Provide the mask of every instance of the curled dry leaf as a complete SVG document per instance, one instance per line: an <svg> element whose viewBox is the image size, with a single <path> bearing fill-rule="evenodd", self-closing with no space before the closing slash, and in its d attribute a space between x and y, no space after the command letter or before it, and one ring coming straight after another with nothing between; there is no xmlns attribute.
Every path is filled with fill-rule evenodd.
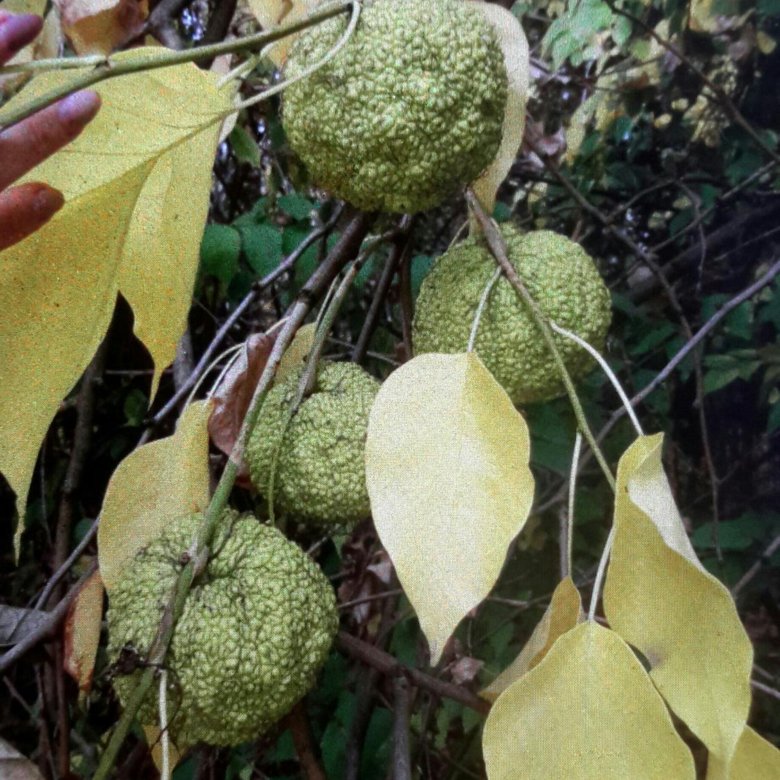
<svg viewBox="0 0 780 780"><path fill-rule="evenodd" d="M497 191L513 164L522 141L525 122L525 111L529 81L529 50L526 37L518 20L512 13L499 5L489 4L481 0L471 0L484 15L487 21L494 26L504 53L509 83L501 144L494 160L488 168L473 185L474 192L487 213L492 213Z"/></svg>
<svg viewBox="0 0 780 780"><path fill-rule="evenodd" d="M91 689L96 654L99 644L103 610L104 588L100 574L97 570L83 584L69 608L64 625L64 670L73 677L79 685L80 690L87 692Z"/></svg>
<svg viewBox="0 0 780 780"><path fill-rule="evenodd" d="M499 575L510 543L524 526L533 500L534 482L529 468L530 444L527 426L507 395L474 353L452 355L422 354L400 367L382 384L370 414L366 447L366 478L376 530L392 560L402 586L416 613L430 646L432 663L438 663L447 640L463 617L486 597Z"/></svg>
<svg viewBox="0 0 780 780"><path fill-rule="evenodd" d="M54 4L59 8L62 30L78 55L96 54L109 54L140 35L143 31L143 24L149 13L148 0L54 0Z"/></svg>
<svg viewBox="0 0 780 780"><path fill-rule="evenodd" d="M34 764L20 753L9 743L0 737L0 777L4 780L43 780L43 778L35 764Z"/></svg>
<svg viewBox="0 0 780 780"><path fill-rule="evenodd" d="M241 428L242 423L250 404L255 389L265 367L276 338L267 334L256 334L249 337L244 344L238 357L225 375L220 385L212 397L213 409L208 424L208 432L215 446L227 455L231 453ZM242 463L241 474L244 478L247 474L246 467Z"/></svg>
<svg viewBox="0 0 780 780"><path fill-rule="evenodd" d="M514 682L536 666L542 661L558 638L581 622L584 616L581 605L580 594L570 577L566 577L557 586L550 603L542 618L535 628L531 636L516 659L487 687L479 695L490 701L495 701L502 692Z"/></svg>
<svg viewBox="0 0 780 780"><path fill-rule="evenodd" d="M208 438L207 424L211 408L210 401L195 402L187 407L181 417L174 435L145 445L132 452L116 469L109 483L104 500L98 532L98 558L101 575L106 588L109 592L119 576L138 551L155 538L170 521L181 515L205 510L209 500Z"/></svg>

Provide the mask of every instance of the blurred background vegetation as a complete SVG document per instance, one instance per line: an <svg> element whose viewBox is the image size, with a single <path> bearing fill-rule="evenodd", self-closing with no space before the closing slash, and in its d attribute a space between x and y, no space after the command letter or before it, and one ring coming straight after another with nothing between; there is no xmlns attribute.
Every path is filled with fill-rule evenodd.
<svg viewBox="0 0 780 780"><path fill-rule="evenodd" d="M500 193L494 216L527 229L550 228L578 240L597 260L612 292L615 313L606 356L631 396L643 392L706 323L778 262L780 243L780 0L570 0L503 2L521 19L532 49L531 92L525 145ZM215 354L272 324L338 236L345 217L340 205L310 187L306 172L287 148L276 99L246 111L219 150L190 328L149 412L150 360L132 334L132 316L123 302L89 378L63 406L46 439L33 486L22 561L13 566L9 525L3 527L0 600L22 606L32 601L66 551L78 544L99 511L107 479L142 436L170 434L177 414L159 415L239 305L244 305ZM780 276L734 307L637 407L646 430L666 432L665 466L695 547L706 567L733 590L756 652L752 725L774 744L780 743L780 303ZM513 659L542 614L560 574L559 540L575 426L567 400L526 408L533 439L533 466L538 485L535 513L514 546L494 595L463 624L436 676L479 689ZM74 777L90 777L100 745L118 710L102 652L91 693L78 698L75 684L57 670L62 650L56 642L40 647L4 675L0 707L1 733L51 777L50 753L65 739ZM350 360L363 333L357 356L379 378L404 359L404 324L421 279L466 220L464 202L456 199L404 226L402 251L381 247L363 269L334 329L327 355ZM335 651L306 705L313 739L328 777L385 780L392 747L392 680ZM344 628L412 665L426 667L425 643L370 524L363 524L348 538L323 541L316 554L340 592ZM480 714L417 689L412 698L412 756L421 778L482 778ZM287 723L255 744L232 750L198 749L176 770L174 778L296 778L302 775ZM586 595L610 524L611 496L596 467L585 461L577 491L574 579ZM580 387L587 414L613 464L634 436L624 417L612 419L619 404L604 377L595 371ZM74 497L75 517L66 540L58 530L58 509L84 395L94 398L84 476ZM178 3L169 31L186 43L225 36L224 3ZM128 778L155 776L140 732L127 744L119 775ZM318 227L318 237L272 285L262 283ZM243 87L248 96L279 74L261 65ZM242 34L257 24L240 4L229 29ZM253 507L255 498L239 488L233 502L241 508ZM11 495L0 487L0 515L10 514Z"/></svg>

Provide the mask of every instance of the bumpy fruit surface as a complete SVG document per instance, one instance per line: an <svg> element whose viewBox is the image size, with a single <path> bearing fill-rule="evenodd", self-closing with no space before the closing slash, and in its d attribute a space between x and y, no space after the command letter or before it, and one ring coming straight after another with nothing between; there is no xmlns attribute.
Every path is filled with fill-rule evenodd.
<svg viewBox="0 0 780 780"><path fill-rule="evenodd" d="M261 524L254 516L228 510L222 517L206 572L194 583L174 633L165 664L169 671L168 715L172 737L178 746L202 742L215 745L232 745L251 740L281 718L313 686L316 673L326 659L339 622L333 588L316 564L296 545L272 527ZM181 516L135 557L132 565L111 591L108 615L110 655L115 661L126 646L145 656L156 633L164 605L182 567L181 556L191 546L201 515ZM139 710L140 723L158 724L158 686L154 686ZM141 672L116 677L114 685L123 704L129 698Z"/></svg>
<svg viewBox="0 0 780 780"><path fill-rule="evenodd" d="M258 423L251 435L245 453L253 483L264 496L268 497L271 469L274 462L273 489L274 507L299 519L326 527L349 527L370 514L370 507L364 472L365 441L370 409L379 387L379 382L358 366L350 363L326 363L320 369L313 393L304 400L293 417L289 418L291 402L296 395L300 376L296 375L271 389L263 404Z"/></svg>
<svg viewBox="0 0 780 780"><path fill-rule="evenodd" d="M366 2L356 30L345 47L328 64L284 91L283 122L290 144L306 164L317 184L364 210L414 212L430 208L475 179L492 161L500 144L507 91L507 77L503 54L494 30L478 10L462 0L376 0ZM292 46L285 69L285 78L294 77L323 58L343 34L347 22L339 17L304 32Z"/></svg>
<svg viewBox="0 0 780 780"><path fill-rule="evenodd" d="M610 295L592 259L578 244L552 231L536 231L523 234L511 226L503 226L501 231L507 245L509 259L546 316L560 326L575 333L597 349L602 350L611 319ZM476 352L517 405L547 400L564 392L564 387L552 357L531 315L507 280L502 277L494 286L480 320L475 346ZM466 351L472 326L480 299L496 268L495 262L482 240L471 237L440 257L423 283L417 300L413 331L414 353L454 353ZM572 378L582 378L595 364L588 353L575 343L556 334L554 338Z"/></svg>

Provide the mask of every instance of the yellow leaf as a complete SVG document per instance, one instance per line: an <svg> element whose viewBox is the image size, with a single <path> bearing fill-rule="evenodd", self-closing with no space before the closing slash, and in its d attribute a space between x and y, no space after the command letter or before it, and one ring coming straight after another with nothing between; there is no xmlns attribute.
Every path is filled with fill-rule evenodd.
<svg viewBox="0 0 780 780"><path fill-rule="evenodd" d="M151 725L144 725L143 729L146 740L150 748L152 758L159 772L162 770L162 755L161 732L158 726ZM189 746L176 746L171 738L170 742L169 765L171 771L179 763ZM170 711L167 717L171 717Z"/></svg>
<svg viewBox="0 0 780 780"><path fill-rule="evenodd" d="M486 212L492 213L497 191L513 164L522 141L525 123L525 109L528 92L529 72L529 51L526 37L516 16L501 6L489 4L481 0L471 0L484 15L486 20L493 25L504 53L509 85L504 119L502 140L495 158L488 168L473 185L474 192Z"/></svg>
<svg viewBox="0 0 780 780"><path fill-rule="evenodd" d="M303 367L313 345L316 329L316 323L310 323L299 328L292 342L283 355L276 373L275 382L280 382Z"/></svg>
<svg viewBox="0 0 780 780"><path fill-rule="evenodd" d="M167 523L184 514L204 511L209 501L208 437L207 424L211 409L211 402L196 402L186 408L173 436L142 446L126 457L114 472L105 494L98 531L98 557L100 570L106 589L110 592L120 573L140 549L157 536Z"/></svg>
<svg viewBox="0 0 780 780"><path fill-rule="evenodd" d="M320 4L321 0L248 0L248 6L265 30L272 30L284 24L291 24L304 18ZM269 54L269 58L278 66L282 65L296 36L288 36L274 45Z"/></svg>
<svg viewBox="0 0 780 780"><path fill-rule="evenodd" d="M523 527L531 507L534 485L529 466L530 446L527 426L503 389L474 354L427 354L418 356L395 371L381 387L370 414L366 450L367 485L377 531L396 568L400 582L412 604L429 643L433 664L439 660L445 643L463 617L486 597L501 571L509 544Z"/></svg>
<svg viewBox="0 0 780 780"><path fill-rule="evenodd" d="M583 618L580 594L570 577L566 577L557 586L550 603L541 620L535 628L530 638L516 659L487 687L479 695L490 701L495 701L502 692L518 679L537 666L546 656L552 646L559 637L576 626Z"/></svg>
<svg viewBox="0 0 780 780"><path fill-rule="evenodd" d="M53 0L59 10L63 31L71 43L75 52L80 55L93 54L108 54L139 35L143 30L143 23L148 15L148 0Z"/></svg>
<svg viewBox="0 0 780 780"><path fill-rule="evenodd" d="M662 700L630 648L615 633L588 621L561 636L541 663L505 690L492 707L485 724L483 750L489 780L547 780L568 778L579 780L694 780L695 773L692 755L676 732Z"/></svg>
<svg viewBox="0 0 780 780"><path fill-rule="evenodd" d="M91 687L97 650L99 645L103 610L104 589L100 574L97 570L84 582L70 608L65 622L64 665L65 671L77 681L81 690L87 693Z"/></svg>
<svg viewBox="0 0 780 780"><path fill-rule="evenodd" d="M624 640L641 651L650 663L650 675L667 703L721 762L728 763L745 726L750 700L749 680L752 664L752 649L727 588L702 568L687 537L661 463L662 435L639 438L623 455L618 466L615 512L615 537L604 592L604 609L610 625Z"/></svg>
<svg viewBox="0 0 780 780"><path fill-rule="evenodd" d="M777 46L777 41L771 36L762 30L756 32L756 40L757 46L760 52L765 55L771 54Z"/></svg>
<svg viewBox="0 0 780 780"><path fill-rule="evenodd" d="M48 225L0 254L0 471L7 477L22 510L39 446L64 396L72 389L105 334L119 291L128 300L134 311L136 333L151 353L155 366L152 394L163 368L173 359L176 344L185 327L199 256L199 247L208 208L212 165L220 123L232 107L229 93L216 91L216 76L189 64L116 78L97 86L104 103L97 116L76 141L32 171L25 180L45 182L64 193L67 203ZM7 106L15 106L69 76L51 72L36 79ZM144 56L145 49L137 49L116 58Z"/></svg>
<svg viewBox="0 0 780 780"><path fill-rule="evenodd" d="M780 750L764 739L751 728L746 727L742 734L731 762L725 772L722 764L711 757L708 763L707 780L777 780L780 776Z"/></svg>

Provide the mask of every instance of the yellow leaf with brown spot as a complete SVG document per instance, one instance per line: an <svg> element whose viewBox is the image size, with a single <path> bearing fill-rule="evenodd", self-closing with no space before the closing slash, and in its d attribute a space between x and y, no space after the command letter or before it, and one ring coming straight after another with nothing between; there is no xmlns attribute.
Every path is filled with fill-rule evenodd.
<svg viewBox="0 0 780 780"><path fill-rule="evenodd" d="M661 463L662 435L638 438L623 455L618 466L615 508L615 536L604 591L604 610L610 625L623 639L643 653L650 665L650 676L667 703L721 763L728 764L745 727L750 701L749 681L754 654L729 591L701 566L689 541Z"/></svg>
<svg viewBox="0 0 780 780"><path fill-rule="evenodd" d="M88 692L91 687L97 650L99 645L103 611L104 589L100 573L98 570L84 582L70 607L65 623L64 658L64 669L79 685L81 691Z"/></svg>

